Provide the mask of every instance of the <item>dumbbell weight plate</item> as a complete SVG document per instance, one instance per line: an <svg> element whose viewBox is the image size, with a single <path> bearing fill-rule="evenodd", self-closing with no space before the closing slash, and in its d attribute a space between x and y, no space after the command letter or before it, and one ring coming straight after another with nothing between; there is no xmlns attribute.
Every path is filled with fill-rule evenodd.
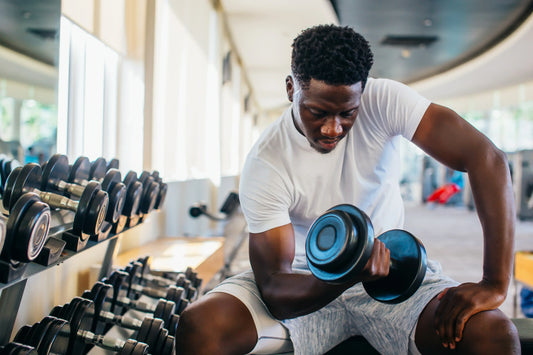
<svg viewBox="0 0 533 355"><path fill-rule="evenodd" d="M63 191L59 190L57 187L61 181L67 181L69 172L68 158L64 155L60 154L54 154L48 161L42 171L41 183L40 190L59 194L63 194Z"/></svg>
<svg viewBox="0 0 533 355"><path fill-rule="evenodd" d="M54 318L52 322L49 325L45 333L41 342L38 347L39 354L66 354L68 347L69 343L70 327L69 323L65 319Z"/></svg>
<svg viewBox="0 0 533 355"><path fill-rule="evenodd" d="M4 160L3 160L1 169L2 171L2 184L5 185L5 183L8 177L13 170L17 167L21 166L21 163L14 159L6 159Z"/></svg>
<svg viewBox="0 0 533 355"><path fill-rule="evenodd" d="M105 159L100 157L93 162L92 161L89 173L89 177L91 180L95 180L100 181L105 177L107 169L107 164Z"/></svg>
<svg viewBox="0 0 533 355"><path fill-rule="evenodd" d="M154 209L158 210L162 208L164 204L167 193L168 187L169 186L165 183L160 183L159 186L160 187L157 199L156 200L154 207Z"/></svg>
<svg viewBox="0 0 533 355"><path fill-rule="evenodd" d="M32 327L33 326L27 325L23 325L17 332L13 340L15 343L19 343L29 345L28 343L31 337Z"/></svg>
<svg viewBox="0 0 533 355"><path fill-rule="evenodd" d="M153 314L154 319L155 318L163 319L165 326L166 329L169 324L172 316L175 312L176 304L172 301L166 300L164 299L160 299L157 304Z"/></svg>
<svg viewBox="0 0 533 355"><path fill-rule="evenodd" d="M142 195L143 190L142 185L139 181L133 181L127 189L126 202L123 209L123 215L129 217L133 217L137 213L141 201Z"/></svg>
<svg viewBox="0 0 533 355"><path fill-rule="evenodd" d="M101 190L101 186L98 182L90 181L85 188L83 193L80 198L77 211L74 218L73 229L78 232L82 232L91 235L96 235L100 231L103 220L107 211L107 204L104 197L101 195L95 199L95 195ZM105 206L97 204L105 203ZM104 191L104 193L107 198L107 194Z"/></svg>
<svg viewBox="0 0 533 355"><path fill-rule="evenodd" d="M113 297L111 301L111 306L109 310L114 313L118 313L116 309L117 307L117 300L123 288L124 282L127 278L128 274L124 272L119 270L115 270L107 278L103 280L103 282L112 286L113 290ZM129 297L129 291L126 295Z"/></svg>
<svg viewBox="0 0 533 355"><path fill-rule="evenodd" d="M115 169L111 169L106 172L104 177L102 181L102 189L106 191L110 189L111 185L122 182L121 174L119 170Z"/></svg>
<svg viewBox="0 0 533 355"><path fill-rule="evenodd" d="M137 340L144 343L148 344L150 353L157 354L156 349L157 344L159 340L160 329L163 329L163 321L157 318L145 317L142 322L141 326L135 338Z"/></svg>
<svg viewBox="0 0 533 355"><path fill-rule="evenodd" d="M106 216L106 220L112 223L116 223L120 217L124 208L125 203L127 195L127 191L123 183L119 182L120 183L115 184L112 189L108 192L109 196L110 206L109 204L108 212Z"/></svg>
<svg viewBox="0 0 533 355"><path fill-rule="evenodd" d="M148 350L148 345L144 343L142 343L132 339L127 339L125 344L123 348L118 353L118 355L144 355L149 353Z"/></svg>
<svg viewBox="0 0 533 355"><path fill-rule="evenodd" d="M0 347L0 354L5 355L37 355L38 353L36 349L28 345L22 344L15 342L11 342L2 347Z"/></svg>
<svg viewBox="0 0 533 355"><path fill-rule="evenodd" d="M11 201L12 199L12 194L16 180L22 169L21 165L20 167L15 168L7 179L4 188L4 190L2 202L5 209L9 211L14 203L16 201Z"/></svg>
<svg viewBox="0 0 533 355"><path fill-rule="evenodd" d="M163 343L161 347L161 354L164 355L171 355L175 354L175 338L171 333L170 335L165 337Z"/></svg>
<svg viewBox="0 0 533 355"><path fill-rule="evenodd" d="M26 193L15 203L11 210L6 226L6 236L1 255L6 258L16 261L28 262L34 260L41 251L49 231L50 218L50 209L46 204L42 203L36 194L32 193Z"/></svg>
<svg viewBox="0 0 533 355"><path fill-rule="evenodd" d="M45 317L38 323L33 325L31 329L29 334L30 338L27 344L33 346L40 352L39 346L42 342L44 338L45 334L53 319L49 317Z"/></svg>
<svg viewBox="0 0 533 355"><path fill-rule="evenodd" d="M77 184L81 185L85 181L89 180L91 164L88 158L83 156L79 156L76 160L72 166L68 178L68 182Z"/></svg>
<svg viewBox="0 0 533 355"><path fill-rule="evenodd" d="M109 208L106 216L106 220L113 224L117 222L123 210L126 197L127 197L127 191L125 185L121 181L121 173L116 169L111 169L107 171L102 182L102 190L107 191L109 195Z"/></svg>
<svg viewBox="0 0 533 355"><path fill-rule="evenodd" d="M33 163L29 163L24 165L18 174L11 193L11 204L17 201L23 194L27 192L31 192L36 189L38 190L40 187L40 180L42 175L42 171L41 167L37 164Z"/></svg>
<svg viewBox="0 0 533 355"><path fill-rule="evenodd" d="M146 171L140 174L139 180L143 185L143 193L141 199L141 203L139 209L139 213L146 214L150 213L154 208L159 192L159 184L155 182L154 178Z"/></svg>
<svg viewBox="0 0 533 355"><path fill-rule="evenodd" d="M395 229L385 232L378 237L390 251L391 265L389 273L387 277L371 282L364 282L363 285L367 293L373 298L381 302L394 304L402 302L414 294L421 284L424 278L426 270L427 262L426 252L424 247L418 239L410 233L404 230Z"/></svg>
<svg viewBox="0 0 533 355"><path fill-rule="evenodd" d="M363 269L371 255L374 235L372 224L368 216L354 205L342 204L333 207L317 218L310 228L306 241L306 250L309 268L316 277L324 281L332 283L343 283L351 279Z"/></svg>
<svg viewBox="0 0 533 355"><path fill-rule="evenodd" d="M107 170L114 169L119 169L119 160L115 158L112 158L107 164Z"/></svg>
<svg viewBox="0 0 533 355"><path fill-rule="evenodd" d="M87 212L87 226L91 229L91 233L97 234L101 231L104 220L106 215L109 208L109 200L108 195L105 191L99 190L94 195Z"/></svg>
<svg viewBox="0 0 533 355"><path fill-rule="evenodd" d="M124 206L126 198L126 192L127 192L122 183L118 183L108 192L109 198L109 205L106 216L106 220L113 224L117 223L122 213Z"/></svg>
<svg viewBox="0 0 533 355"><path fill-rule="evenodd" d="M158 333L157 341L153 348L154 353L162 355L166 355L168 354L163 352L163 348L165 344L166 340L169 336L169 333L167 329L163 328L161 328Z"/></svg>
<svg viewBox="0 0 533 355"><path fill-rule="evenodd" d="M124 179L123 183L127 186L125 187L129 187L130 184L135 181L138 181L138 178L136 172L132 171L129 171L124 178Z"/></svg>
<svg viewBox="0 0 533 355"><path fill-rule="evenodd" d="M17 231L10 232L12 238L16 238L12 245L12 258L22 262L29 262L36 259L42 250L46 241L49 231L51 220L51 214L49 206L39 200L37 196L32 193L26 193L18 201L33 201L24 214L20 216L21 220Z"/></svg>
<svg viewBox="0 0 533 355"><path fill-rule="evenodd" d="M108 296L112 289L111 285L100 282L96 282L91 289L90 296L87 298L93 301L95 309L95 314L99 314L104 308L104 304ZM96 334L101 334L106 326L104 322L99 321L98 317L94 317L92 326L91 331Z"/></svg>
<svg viewBox="0 0 533 355"><path fill-rule="evenodd" d="M69 320L71 333L69 337L68 354L83 354L86 346L85 342L77 336L79 330L90 330L91 328L93 317L95 313L93 301L76 297L71 300L71 302L65 306L68 308L63 307L65 316L63 319Z"/></svg>
<svg viewBox="0 0 533 355"><path fill-rule="evenodd" d="M150 178L144 183L148 184L146 188L143 187L143 193L141 198L141 202L139 206L139 212L145 214L150 213L154 208L157 198L159 191L159 185Z"/></svg>
<svg viewBox="0 0 533 355"><path fill-rule="evenodd" d="M169 330L169 335L174 336L176 335L177 327L179 322L180 316L177 314L173 314L172 316L171 314L170 320L166 326L164 327Z"/></svg>
<svg viewBox="0 0 533 355"><path fill-rule="evenodd" d="M168 287L166 292L165 299L172 301L176 304L176 307L179 307L180 302L184 299L185 299L185 290L181 287L180 287L172 285Z"/></svg>

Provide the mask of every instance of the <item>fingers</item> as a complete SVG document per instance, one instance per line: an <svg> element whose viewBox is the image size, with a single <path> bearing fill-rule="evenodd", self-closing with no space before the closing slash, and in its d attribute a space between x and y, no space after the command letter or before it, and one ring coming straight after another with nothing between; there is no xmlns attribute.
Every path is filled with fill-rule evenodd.
<svg viewBox="0 0 533 355"><path fill-rule="evenodd" d="M455 349L457 342L461 341L465 325L470 316L475 313L474 306L470 300L463 295L460 289L456 287L444 290L436 298L440 300L440 302L435 313L435 327L437 334L441 337L442 345L447 348Z"/></svg>
<svg viewBox="0 0 533 355"><path fill-rule="evenodd" d="M390 266L390 251L386 247L384 243L377 239L375 239L373 245L371 254L369 259L366 264L361 273L361 281L374 281L387 276L389 272Z"/></svg>
<svg viewBox="0 0 533 355"><path fill-rule="evenodd" d="M377 239L375 239L371 256L366 266L368 272L371 279L378 279L387 276L389 272L390 266L390 250L386 247L384 243Z"/></svg>

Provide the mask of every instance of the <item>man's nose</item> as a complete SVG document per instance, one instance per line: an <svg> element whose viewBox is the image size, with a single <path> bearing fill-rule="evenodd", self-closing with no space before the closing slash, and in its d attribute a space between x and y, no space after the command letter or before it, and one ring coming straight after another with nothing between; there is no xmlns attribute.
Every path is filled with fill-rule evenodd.
<svg viewBox="0 0 533 355"><path fill-rule="evenodd" d="M343 130L340 121L337 117L333 117L328 119L321 128L321 132L324 136L333 138L338 136L341 135Z"/></svg>

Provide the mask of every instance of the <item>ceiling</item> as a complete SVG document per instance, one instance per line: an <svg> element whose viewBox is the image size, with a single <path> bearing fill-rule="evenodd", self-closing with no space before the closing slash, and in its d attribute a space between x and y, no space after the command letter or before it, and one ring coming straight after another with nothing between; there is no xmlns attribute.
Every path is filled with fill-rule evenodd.
<svg viewBox="0 0 533 355"><path fill-rule="evenodd" d="M0 77L46 88L55 88L57 84L57 67L59 52L59 33L61 9L61 0L0 0Z"/></svg>
<svg viewBox="0 0 533 355"><path fill-rule="evenodd" d="M304 29L317 24L332 23L352 26L369 40L375 56L375 63L370 75L377 77L386 77L410 83L429 98L463 94L533 79L533 66L530 59L533 52L533 0L319 0L275 0L261 1L239 0L218 0L226 18L227 26L253 92L253 97L262 110L277 110L287 105L283 81L290 70L290 55L292 39ZM42 86L55 86L55 72L52 68L57 64L59 23L61 0L0 0L0 46L28 56L46 67L48 74L39 79L36 75L17 67L17 57L9 62L0 60L0 75L22 81L39 80ZM428 76L439 80L427 80Z"/></svg>
<svg viewBox="0 0 533 355"><path fill-rule="evenodd" d="M33 58L46 64L53 65L57 63L59 44L57 40L59 37L59 32L61 8L61 0L0 0L0 45Z"/></svg>
<svg viewBox="0 0 533 355"><path fill-rule="evenodd" d="M375 56L374 65L370 75L376 77L385 77L415 85L422 82L421 89L432 88L428 95L453 95L454 91L445 88L451 83L441 79L439 89L428 84L423 80L438 74L443 75L483 57L483 53L496 53L495 48L502 45L527 22L533 10L533 0L423 0L330 0L271 0L267 1L231 0L219 0L226 15L229 30L244 66L256 100L262 109L275 110L285 106L287 102L284 90L284 79L289 72L290 46L294 37L301 31L310 26L323 23L334 23L351 26L368 39ZM505 85L518 76L522 80L533 79L533 66L530 59L533 52L533 25L514 45L514 52L509 48L501 54L503 59L484 60L497 67L487 67L458 86L456 77L453 82L464 94L480 88L477 81L487 84L481 89L496 85ZM496 74L491 68L505 69ZM505 52L513 53L511 60Z"/></svg>

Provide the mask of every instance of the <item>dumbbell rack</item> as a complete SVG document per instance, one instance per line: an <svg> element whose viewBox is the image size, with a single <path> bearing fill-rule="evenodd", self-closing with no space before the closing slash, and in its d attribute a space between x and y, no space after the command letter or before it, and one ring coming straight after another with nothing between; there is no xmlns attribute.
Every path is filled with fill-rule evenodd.
<svg viewBox="0 0 533 355"><path fill-rule="evenodd" d="M116 234L109 233L108 237L104 240L100 242L89 240L84 248L78 251L69 250L65 248L56 262L48 266L41 265L33 262L27 264L21 276L14 280L6 283L0 283L0 346L9 343L11 335L27 282L32 278L36 277L43 272L58 266L70 258L76 257L84 253L93 247L102 243L107 243L107 249L101 265L99 279L101 279L110 273L113 263L113 258L116 252L120 237L126 232L134 227L125 227L120 233ZM61 240L63 234L72 228L72 222L55 226L50 229L49 237L55 238ZM53 211L53 214L57 213L62 214L61 220L73 219L71 211Z"/></svg>

